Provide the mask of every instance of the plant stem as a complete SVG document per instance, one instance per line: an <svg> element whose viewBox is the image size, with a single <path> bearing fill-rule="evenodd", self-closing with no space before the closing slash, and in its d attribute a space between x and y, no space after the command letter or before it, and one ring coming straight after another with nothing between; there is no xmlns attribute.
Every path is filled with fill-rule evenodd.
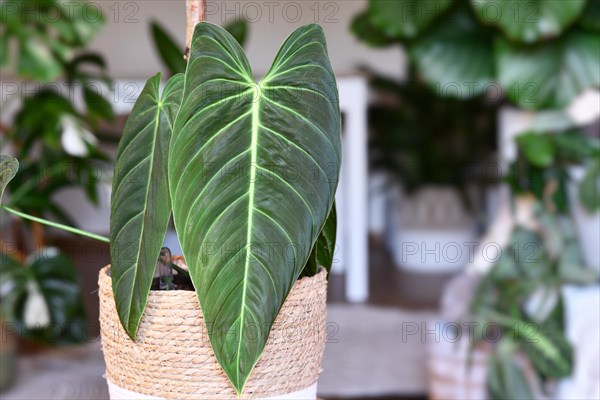
<svg viewBox="0 0 600 400"><path fill-rule="evenodd" d="M43 224L66 231L72 233L76 234L90 238L106 243L110 243L110 239L106 237L89 232L81 230L58 223L50 221L23 213L6 206L0 206L4 210L20 217L26 219L39 223Z"/></svg>

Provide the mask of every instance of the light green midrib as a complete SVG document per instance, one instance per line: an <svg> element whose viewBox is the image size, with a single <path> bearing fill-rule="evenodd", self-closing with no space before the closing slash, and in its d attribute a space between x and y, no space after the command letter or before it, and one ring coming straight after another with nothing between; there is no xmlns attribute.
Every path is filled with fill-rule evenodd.
<svg viewBox="0 0 600 400"><path fill-rule="evenodd" d="M252 104L252 120L251 147L251 165L250 174L249 197L247 224L247 229L246 252L242 293L242 300L240 310L240 327L238 341L238 348L236 360L238 386L240 383L240 358L243 336L247 290L248 283L249 263L251 252L251 243L253 223L255 188L257 165L258 133L260 121L259 117L260 95L260 85L255 87L254 101ZM242 393L246 382L245 380L239 393Z"/></svg>

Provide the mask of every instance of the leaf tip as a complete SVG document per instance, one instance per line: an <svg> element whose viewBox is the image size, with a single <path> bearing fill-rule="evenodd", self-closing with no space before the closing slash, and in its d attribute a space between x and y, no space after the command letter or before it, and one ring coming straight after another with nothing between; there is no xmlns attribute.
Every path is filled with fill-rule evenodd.
<svg viewBox="0 0 600 400"><path fill-rule="evenodd" d="M0 205L1 203L4 191L9 182L13 179L17 172L19 168L19 163L17 159L8 155L4 154L0 154Z"/></svg>

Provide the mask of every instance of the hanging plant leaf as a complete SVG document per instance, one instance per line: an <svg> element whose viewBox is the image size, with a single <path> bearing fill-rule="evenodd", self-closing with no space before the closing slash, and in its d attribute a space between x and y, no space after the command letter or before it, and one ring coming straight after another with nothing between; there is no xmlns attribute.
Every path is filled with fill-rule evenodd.
<svg viewBox="0 0 600 400"><path fill-rule="evenodd" d="M407 39L416 37L421 33L440 15L453 3L453 0L370 0L369 5L368 12L373 25L381 30L387 37L397 39Z"/></svg>
<svg viewBox="0 0 600 400"><path fill-rule="evenodd" d="M553 164L556 152L554 142L551 135L530 132L517 136L516 140L519 150L521 150L526 160L531 164L537 167L547 167Z"/></svg>
<svg viewBox="0 0 600 400"><path fill-rule="evenodd" d="M19 168L19 164L17 159L10 156L4 154L0 154L0 205L5 190L9 182L13 179L17 172Z"/></svg>
<svg viewBox="0 0 600 400"><path fill-rule="evenodd" d="M474 9L478 17L483 23L498 26L506 35L509 39L525 43L532 43L559 35L580 16L586 4L586 0L570 0L566 1L546 0L471 0Z"/></svg>
<svg viewBox="0 0 600 400"><path fill-rule="evenodd" d="M281 48L269 72L259 84L255 83L245 53L233 37L223 29L208 23L200 23L195 29L186 76L183 101L175 124L169 158L169 176L174 219L181 243L209 330L208 334L217 359L238 392L242 392L246 381L264 348L273 322L306 262L333 203L341 158L340 119L336 82L328 59L323 31L318 25L308 25L295 30Z"/></svg>
<svg viewBox="0 0 600 400"><path fill-rule="evenodd" d="M522 107L530 109L553 108L563 108L569 105L575 97L585 90L600 86L600 34L581 31L573 31L566 34L555 42L548 42L534 48L526 47L517 47L502 39L498 41L496 48L496 69L498 73L498 80L510 100Z"/></svg>
<svg viewBox="0 0 600 400"><path fill-rule="evenodd" d="M70 3L58 0L52 1L46 1L44 7L48 7L46 17L51 23L55 22L52 14L56 12L49 3L56 3L61 9L60 13L61 17L53 27L57 29L63 35L63 39L77 46L85 47L102 28L106 19L98 6L87 2L80 2Z"/></svg>
<svg viewBox="0 0 600 400"><path fill-rule="evenodd" d="M179 73L184 73L187 64L183 56L183 50L184 46L179 46L170 34L158 23L158 22L154 21L151 24L151 31L154 43L162 61L172 75ZM248 29L248 23L245 19L241 18L233 21L223 27L239 42L241 46L244 46L246 40Z"/></svg>
<svg viewBox="0 0 600 400"><path fill-rule="evenodd" d="M558 269L559 275L562 281L578 285L590 285L596 283L599 278L598 272L591 268L586 267L577 241L572 241L566 245L559 258Z"/></svg>
<svg viewBox="0 0 600 400"><path fill-rule="evenodd" d="M591 163L583 179L579 185L579 199L588 212L592 213L597 212L600 208L600 161L596 160L595 162Z"/></svg>
<svg viewBox="0 0 600 400"><path fill-rule="evenodd" d="M530 388L522 368L515 363L515 356L514 351L504 352L498 352L491 356L488 366L487 387L489 396L493 400L518 399L531 399L532 397ZM500 345L504 345L506 338Z"/></svg>
<svg viewBox="0 0 600 400"><path fill-rule="evenodd" d="M416 64L419 72L425 80L439 95L466 99L481 94L494 79L492 43L489 35L479 27L476 20L465 10L461 9L462 11L454 13L452 18L448 18L416 40L413 45L409 47L409 54Z"/></svg>
<svg viewBox="0 0 600 400"><path fill-rule="evenodd" d="M42 41L35 37L31 37L27 44L21 46L20 55L19 55L17 71L20 76L45 82L49 82L58 78L62 71L60 60L56 59L51 50Z"/></svg>
<svg viewBox="0 0 600 400"><path fill-rule="evenodd" d="M361 41L372 47L382 47L393 43L395 41L388 37L376 27L372 23L370 16L368 12L363 12L363 13L356 15L352 21L350 30Z"/></svg>
<svg viewBox="0 0 600 400"><path fill-rule="evenodd" d="M244 18L240 18L230 22L224 26L224 29L229 32L242 47L244 47L246 41L248 30L248 23Z"/></svg>
<svg viewBox="0 0 600 400"><path fill-rule="evenodd" d="M335 248L337 229L337 217L335 203L313 248L308 261L302 272L301 276L313 276L318 273L320 267L324 267L329 275L332 266Z"/></svg>
<svg viewBox="0 0 600 400"><path fill-rule="evenodd" d="M523 334L520 338L519 345L527 355L537 372L544 377L557 379L565 377L571 374L573 366L573 350L563 333L557 330L546 328L542 330L535 324L523 322L517 325L518 331L514 334L518 335Z"/></svg>
<svg viewBox="0 0 600 400"><path fill-rule="evenodd" d="M151 24L151 31L155 46L163 63L172 75L185 72L186 66L186 62L183 56L184 46L181 47L177 45L175 41L158 22L154 21Z"/></svg>
<svg viewBox="0 0 600 400"><path fill-rule="evenodd" d="M125 330L134 340L152 282L157 260L169 221L171 210L167 177L167 157L172 128L173 118L181 100L183 84L183 75L176 75L169 80L161 96L159 96L159 87L161 75L157 75L149 79L139 97L126 124L116 157L112 192L110 229L113 290L118 313Z"/></svg>
<svg viewBox="0 0 600 400"><path fill-rule="evenodd" d="M97 120L101 120L114 121L115 115L111 105L110 101L106 99L103 95L92 89L85 87L83 90L83 95L87 108L88 112L93 119Z"/></svg>
<svg viewBox="0 0 600 400"><path fill-rule="evenodd" d="M598 32L600 32L600 1L594 0L589 0L586 7L581 15L579 19L579 25L584 28Z"/></svg>

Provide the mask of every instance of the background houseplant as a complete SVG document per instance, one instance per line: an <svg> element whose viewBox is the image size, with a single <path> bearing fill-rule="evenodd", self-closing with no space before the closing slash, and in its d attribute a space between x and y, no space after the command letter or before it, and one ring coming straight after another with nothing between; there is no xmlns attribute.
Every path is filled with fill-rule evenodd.
<svg viewBox="0 0 600 400"><path fill-rule="evenodd" d="M581 285L598 284L598 273L582 257L576 228L571 217L570 201L580 202L577 197L571 197L567 181L568 172L572 165L592 164L597 161L598 142L576 132L547 134L530 132L517 138L518 156L506 178L513 188L514 203L510 205L511 222L503 216L502 223L511 227L510 237L503 238L503 227L496 226L497 232L491 232L482 241L483 249L495 247L498 251L489 267L479 260L470 265L469 271L452 281L445 292L443 316L450 321L458 321L462 331L460 347L450 343L432 344L431 366L436 371L430 385L434 396L456 396L463 391L466 398L480 398L486 395L494 399L515 398L562 398L571 396L570 391L594 393L579 377L578 389L566 382L556 385L559 379L590 374L588 360L583 356L589 343L573 336L573 328L566 324L587 316L581 309L574 315L571 296L574 290L588 291ZM462 373L451 374L443 368L447 363L443 358L450 358ZM532 150L532 141L547 142L543 145L544 158ZM585 196L598 196L585 192L597 187L578 186ZM469 387L460 386L466 382L452 380L464 375ZM588 334L594 336L595 323L591 320ZM437 376L449 378L452 385ZM592 365L598 362L591 356Z"/></svg>
<svg viewBox="0 0 600 400"><path fill-rule="evenodd" d="M82 303L78 276L71 262L54 247L46 247L26 258L14 250L9 253L0 252L0 323L3 334L2 345L0 349L3 368L1 383L2 390L11 383L16 372L16 347L14 342L16 336L46 344L60 345L82 343L89 338L88 326ZM0 201L7 183L15 176L18 167L14 159L0 154Z"/></svg>
<svg viewBox="0 0 600 400"><path fill-rule="evenodd" d="M394 184L374 190L388 191L388 197L393 197L395 187L401 185L402 191L398 198L390 198L388 211L392 214L387 243L397 265L417 271L452 271L465 265L467 259L462 256L452 262L436 261L431 257L423 261L419 252L408 255L415 245L425 240L427 248L433 248L438 244L471 242L476 239L477 229L476 222L483 222L484 205L487 184L492 183L481 172L486 166L494 164L496 106L488 102L481 96L467 100L439 97L411 73L407 82L403 83L371 73L370 86L378 96L378 102L370 107L369 114L370 142L370 162L372 170L387 175L386 179ZM466 255L469 249L463 248L462 253Z"/></svg>
<svg viewBox="0 0 600 400"><path fill-rule="evenodd" d="M508 179L516 196L534 196L536 228L517 225L507 247L496 264L478 283L470 310L480 327L495 322L503 331L502 339L494 345L488 368L488 392L491 398L536 398L541 393L552 395L552 387L547 385L557 379L570 376L573 371L573 349L565 334L565 314L562 288L568 284L590 284L598 282L598 272L587 268L581 253L575 227L569 214L569 200L567 184L569 166L575 164L589 164L588 175L592 182L578 186L581 202L594 210L599 207L596 165L600 143L576 132L554 134L538 134L531 132L517 137L519 156L512 166ZM523 372L524 364L516 361L516 354L523 356L537 379L526 379ZM486 342L482 335L476 339Z"/></svg>
<svg viewBox="0 0 600 400"><path fill-rule="evenodd" d="M600 7L598 1L481 1L441 0L423 1L401 0L397 1L371 0L366 10L355 18L351 28L358 38L371 46L384 47L402 44L407 54L411 70L439 96L469 99L482 95L488 100L509 102L523 109L561 114L582 92L600 87ZM483 289L492 299L479 297L474 306L480 316L487 301L512 316L527 321L523 314L523 298L532 295L530 291L549 280L560 286L565 263L580 267L583 262L574 255L577 245L565 221L569 212L567 188L570 184L566 165L573 162L585 160L589 167L586 181L579 186L580 198L589 207L596 209L598 181L594 166L598 156L593 147L588 147L571 132L550 135L527 135L519 139L521 154L518 171L510 174L519 183L515 186L542 199L539 207L540 218L562 221L538 232L545 239L552 235L555 246L544 248L546 256L537 266L537 279L528 275L531 265L512 266L515 276L497 276L507 263L495 267L483 280L492 284ZM520 372L514 373L513 363L516 346L506 342L497 348L490 365L490 394L497 398L516 396L527 399L532 395ZM561 351L568 347L541 340L547 347L540 351L548 357L534 360L534 365L542 377L569 375L570 364ZM487 314L486 319L506 327L506 314ZM556 255L556 248L568 242L567 262ZM543 361L551 368L561 361L563 368L539 372ZM555 315L551 321L562 321L562 316ZM574 277L587 275L577 269ZM522 322L527 327L530 322Z"/></svg>
<svg viewBox="0 0 600 400"><path fill-rule="evenodd" d="M600 141L596 138L591 138L581 131L571 130L571 131L542 133L530 131L517 137L517 144L520 155L512 167L509 176L509 182L515 194L532 193L538 201L543 201L556 212L572 215L575 223L575 228L582 248L584 265L600 270L600 255L598 255L596 243L600 240L600 233L596 228L600 220ZM547 195L548 188L555 188L550 199Z"/></svg>
<svg viewBox="0 0 600 400"><path fill-rule="evenodd" d="M214 354L239 394L242 390L267 341L270 329L292 286L301 274L316 274L318 265L330 266L335 238L335 214L332 210L340 163L340 118L335 80L328 59L322 29L316 25L308 25L297 30L287 39L267 76L259 84L255 83L243 50L229 33L211 24L201 23L196 27L185 74L174 75L159 96L160 75L151 78L141 94L127 123L117 156L113 189L111 221L111 272L117 312L127 333L135 339L149 293L156 262L172 210L192 280L197 291ZM293 163L313 171L314 175L288 177L286 169ZM12 169L6 171L2 181L10 180L15 172L15 160L9 159ZM216 245L219 253L207 259L207 245ZM250 329L256 334L254 341L244 340ZM276 246L275 251L264 253L265 245Z"/></svg>
<svg viewBox="0 0 600 400"><path fill-rule="evenodd" d="M14 153L21 161L21 173L9 183L10 198L5 200L13 208L24 210L39 217L48 216L65 223L74 224L64 206L56 196L65 188L81 188L91 203L98 204L98 183L107 172L108 158L100 148L98 137L91 132L101 132L105 124L113 120L114 116L110 102L104 97L109 90L110 82L103 57L85 49L103 26L104 18L97 8L87 2L68 4L58 1L9 1L2 3L0 22L2 33L2 68L15 78L13 82L6 82L7 96L4 104L5 118L14 114L12 125L2 124L2 149ZM13 237L4 239L19 243L17 250L23 252L31 250L22 226L13 226ZM32 224L33 245L41 247L45 241L41 226ZM10 222L3 219L3 225Z"/></svg>
<svg viewBox="0 0 600 400"><path fill-rule="evenodd" d="M367 10L355 18L352 27L358 38L373 46L386 46L398 43L405 44L410 61L414 65L419 76L440 95L463 98L470 98L493 90L489 97L496 99L503 95L512 102L526 109L565 108L580 92L600 85L599 58L600 53L598 15L600 9L596 1L577 0L564 2L519 0L504 1L430 0L421 1L407 0L392 1L384 0L370 0Z"/></svg>
<svg viewBox="0 0 600 400"><path fill-rule="evenodd" d="M104 17L86 1L70 4L59 1L20 1L6 0L0 8L0 64L2 68L4 94L0 127L1 150L13 153L22 160L22 171L11 182L3 181L2 190L7 183L11 195L5 202L15 209L24 210L39 217L46 216L64 222L73 223L57 196L64 188L80 188L92 204L98 200L97 186L102 166L109 160L99 147L99 141L92 131L99 132L104 124L114 118L111 105L101 94L107 90L110 82L102 56L85 49L103 26ZM56 248L47 246L48 240L41 225L35 222L27 223L4 216L0 219L2 230L0 237L0 275L2 304L0 319L12 336L49 345L82 344L90 335L82 300L79 276L70 260ZM15 372L16 365L2 365L3 373ZM10 169L4 157L0 161L2 173ZM3 354L10 342L2 341ZM15 346L8 351L17 351ZM12 363L17 357L10 357Z"/></svg>

